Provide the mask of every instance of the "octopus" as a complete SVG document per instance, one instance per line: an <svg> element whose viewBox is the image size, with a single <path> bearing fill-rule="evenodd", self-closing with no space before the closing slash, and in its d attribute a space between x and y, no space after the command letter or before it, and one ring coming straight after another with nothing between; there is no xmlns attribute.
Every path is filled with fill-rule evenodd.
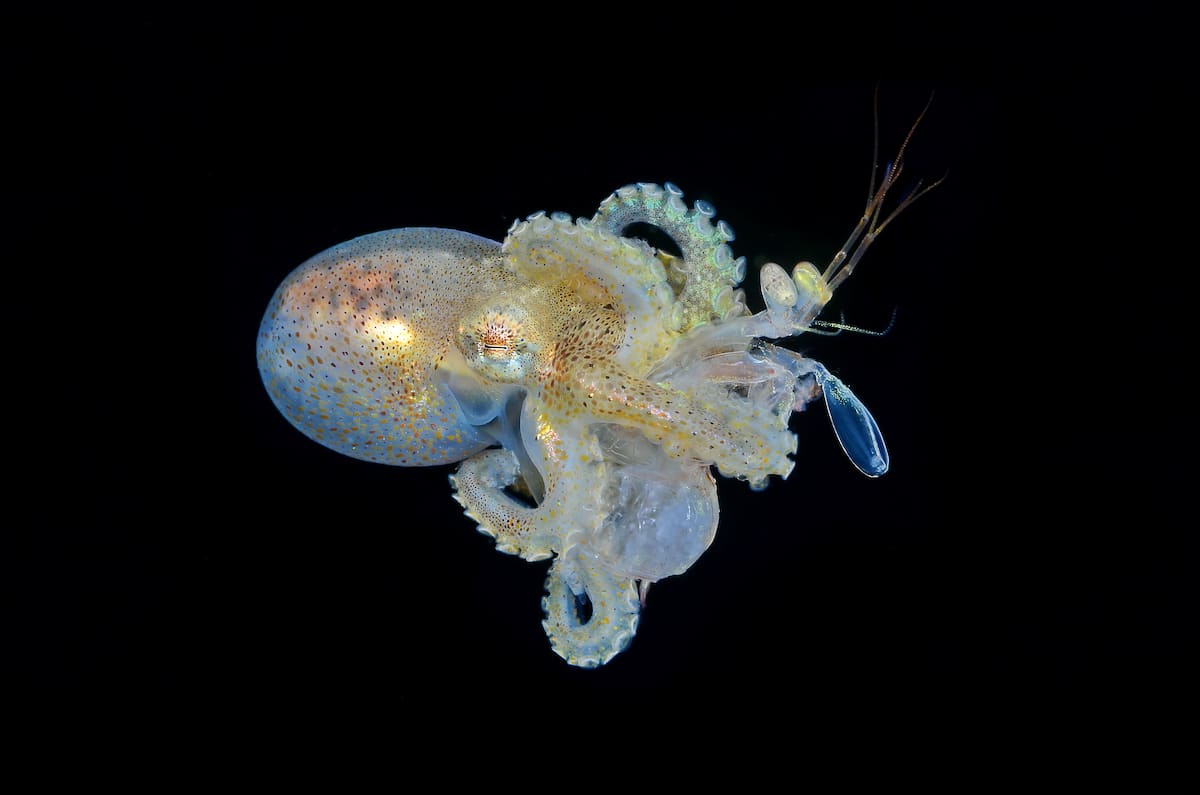
<svg viewBox="0 0 1200 795"><path fill-rule="evenodd" d="M770 261L758 273L764 309L751 311L741 288L747 261L731 252L734 232L705 200L688 207L676 185L641 183L618 188L589 219L539 212L513 224L502 242L447 228L402 228L361 236L317 254L287 275L268 304L257 337L257 363L268 395L287 422L319 444L357 459L402 467L459 464L449 479L454 499L500 551L531 561L551 560L542 604L550 647L570 665L594 669L630 646L650 584L687 571L714 541L719 513L715 472L759 489L791 472L798 437L788 429L791 415L821 397L838 440L853 465L870 478L886 473L890 461L879 427L862 402L821 363L771 341L844 326L817 317L881 229L923 191L914 190L888 214L880 209L901 171L906 138L846 243L823 271L804 261L789 271ZM635 224L658 228L678 247L678 253L662 250L629 233Z"/></svg>

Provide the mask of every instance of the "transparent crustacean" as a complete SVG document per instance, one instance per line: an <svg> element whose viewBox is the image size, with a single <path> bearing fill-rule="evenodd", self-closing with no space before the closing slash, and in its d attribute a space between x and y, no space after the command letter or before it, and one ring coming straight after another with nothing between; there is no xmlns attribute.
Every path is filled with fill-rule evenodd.
<svg viewBox="0 0 1200 795"><path fill-rule="evenodd" d="M751 312L740 289L747 263L729 250L734 233L703 200L688 208L676 186L638 183L614 191L591 220L538 212L513 225L502 243L447 228L406 228L370 234L330 248L297 267L280 285L265 312L257 339L258 366L271 400L292 425L317 442L354 458L399 466L460 464L450 479L454 497L500 550L533 561L554 558L548 574L544 625L554 651L575 666L603 665L627 646L634 635L647 585L687 570L714 540L719 512L714 471L761 489L772 475L787 478L798 439L788 428L790 416L821 395L839 442L855 467L873 478L888 471L888 453L878 426L862 402L821 363L769 341L841 325L816 319L887 222L923 192L915 189L886 216L882 204L902 171L907 136L846 243L822 272L802 261L789 272L770 262L759 271L764 310ZM676 242L680 255L671 255L625 234L632 224L652 224Z"/></svg>

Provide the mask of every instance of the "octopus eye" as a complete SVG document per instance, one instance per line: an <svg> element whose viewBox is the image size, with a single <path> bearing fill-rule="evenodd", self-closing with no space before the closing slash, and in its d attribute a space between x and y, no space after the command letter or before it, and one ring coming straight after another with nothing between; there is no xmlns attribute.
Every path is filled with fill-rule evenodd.
<svg viewBox="0 0 1200 795"><path fill-rule="evenodd" d="M496 358L502 358L524 350L527 346L524 340L520 335L520 324L513 321L509 318L496 314L492 314L485 319L476 333L480 354Z"/></svg>
<svg viewBox="0 0 1200 795"><path fill-rule="evenodd" d="M460 349L470 364L484 375L494 380L509 382L521 380L532 368L533 354L538 347L529 341L529 325L523 310L515 306L483 311L460 326L458 342Z"/></svg>

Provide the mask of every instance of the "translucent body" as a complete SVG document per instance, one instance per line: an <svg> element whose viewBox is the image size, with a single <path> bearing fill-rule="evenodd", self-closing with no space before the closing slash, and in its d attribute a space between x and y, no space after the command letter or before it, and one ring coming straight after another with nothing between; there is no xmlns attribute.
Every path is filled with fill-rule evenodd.
<svg viewBox="0 0 1200 795"><path fill-rule="evenodd" d="M613 193L591 220L536 214L513 226L502 244L448 229L402 229L368 235L331 248L298 267L279 287L262 320L257 346L259 369L274 404L297 429L321 444L358 459L403 466L461 463L451 480L455 498L501 550L533 561L554 557L548 577L544 625L555 651L575 666L599 666L624 649L637 631L640 586L686 571L710 545L720 512L712 469L761 489L771 475L788 476L797 439L788 429L790 415L823 394L839 438L854 464L872 477L887 470L887 455L878 429L863 405L819 363L762 340L806 332L832 291L810 265L789 274L770 263L760 273L766 310L751 315L739 286L746 264L728 250L733 233L704 201L689 210L676 187L628 186ZM680 258L621 235L633 222L656 225L680 245ZM873 218L885 186L867 216Z"/></svg>

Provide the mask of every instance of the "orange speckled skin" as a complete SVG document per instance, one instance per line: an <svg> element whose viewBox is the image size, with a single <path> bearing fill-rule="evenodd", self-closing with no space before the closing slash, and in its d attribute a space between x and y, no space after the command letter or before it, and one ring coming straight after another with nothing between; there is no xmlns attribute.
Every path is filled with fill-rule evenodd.
<svg viewBox="0 0 1200 795"><path fill-rule="evenodd" d="M481 292L504 290L511 280L506 271L480 267L481 262L498 254L498 244L449 230L405 229L357 238L323 252L293 271L276 291L261 325L258 344L259 369L274 403L293 425L316 441L339 452L369 461L407 466L455 463L489 445L489 440L459 420L454 404L432 375L449 352L452 326L457 321L450 310Z"/></svg>
<svg viewBox="0 0 1200 795"><path fill-rule="evenodd" d="M572 664L590 668L605 663L627 646L637 630L641 594L649 583L685 571L712 542L719 512L712 468L761 488L770 475L788 476L797 444L787 420L818 393L822 377L842 386L816 363L761 340L805 331L829 295L798 294L776 265L767 310L751 315L738 289L746 264L729 253L733 233L703 201L688 209L676 187L641 184L619 189L590 220L538 213L513 226L502 244L449 229L414 228L375 233L335 246L299 266L279 286L262 320L257 343L258 367L272 400L289 423L330 449L364 460L403 466L461 463L451 480L455 498L501 550L533 561L554 557L543 602L552 649ZM871 442L878 430L857 418L861 404L848 391L836 393L835 420ZM672 256L622 234L632 222L656 225L678 243L682 256Z"/></svg>

